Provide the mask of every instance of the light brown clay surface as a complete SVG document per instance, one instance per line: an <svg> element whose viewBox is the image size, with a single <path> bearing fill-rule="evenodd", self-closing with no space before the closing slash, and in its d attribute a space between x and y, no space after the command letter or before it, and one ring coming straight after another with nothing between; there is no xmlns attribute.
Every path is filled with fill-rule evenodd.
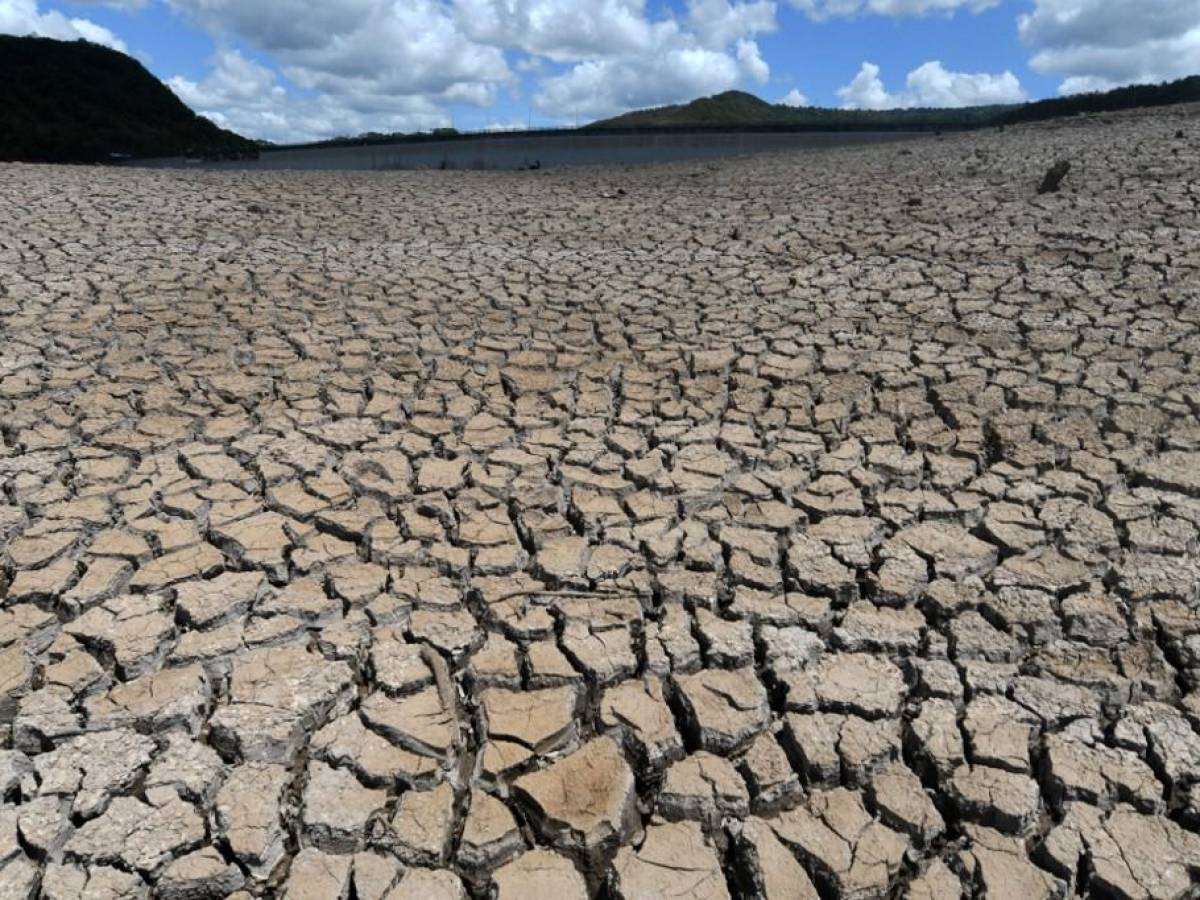
<svg viewBox="0 0 1200 900"><path fill-rule="evenodd" d="M876 146L648 167L505 173L232 173L0 166L0 898L246 898L730 898L1187 897L1200 874L1200 109L1180 107ZM1043 171L1060 158L1072 163L1059 194L1036 195Z"/></svg>

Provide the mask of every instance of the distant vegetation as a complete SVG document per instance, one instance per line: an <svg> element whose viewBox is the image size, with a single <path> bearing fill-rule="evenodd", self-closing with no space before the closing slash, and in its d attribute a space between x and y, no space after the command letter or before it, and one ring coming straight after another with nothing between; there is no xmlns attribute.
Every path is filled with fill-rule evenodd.
<svg viewBox="0 0 1200 900"><path fill-rule="evenodd" d="M991 123L1001 114L1013 108L1008 106L987 106L952 109L926 108L885 110L851 110L771 104L751 94L739 91L728 92L682 104L631 112L590 124L587 129L672 128L717 128L740 127L825 130L879 130L950 127L967 128Z"/></svg>
<svg viewBox="0 0 1200 900"><path fill-rule="evenodd" d="M1137 85L1119 88L1104 92L1091 92L1032 102L1008 110L999 117L1001 123L1013 123L1036 121L1084 113L1110 112L1141 107L1154 107L1200 101L1200 74L1156 85Z"/></svg>
<svg viewBox="0 0 1200 900"><path fill-rule="evenodd" d="M86 41L65 42L45 38L0 36L0 160L59 162L102 162L129 157L192 155L225 158L256 154L267 143L247 140L194 113L173 92L130 56ZM696 128L798 131L861 131L966 129L1040 120L1076 114L1200 101L1200 75L1169 83L1136 86L1013 105L868 111L774 105L746 92L731 91L687 103L631 112L585 126L582 131L627 132ZM295 146L318 147L452 140L470 137L506 137L501 133L469 136L449 127L415 134L374 132ZM526 137L560 133L564 128L524 131Z"/></svg>
<svg viewBox="0 0 1200 900"><path fill-rule="evenodd" d="M1040 120L1089 112L1110 112L1124 109L1200 101L1200 75L1168 83L1120 88L1106 92L1086 93L1016 105L981 106L960 108L920 108L885 110L849 110L770 104L746 92L732 91L682 104L632 112L590 124L587 129L700 128L743 128L793 130L882 130L961 129Z"/></svg>
<svg viewBox="0 0 1200 900"><path fill-rule="evenodd" d="M194 113L175 94L134 59L122 53L83 40L71 42L43 38L0 36L0 160L97 163L117 157L185 154L228 155L254 151L255 144Z"/></svg>

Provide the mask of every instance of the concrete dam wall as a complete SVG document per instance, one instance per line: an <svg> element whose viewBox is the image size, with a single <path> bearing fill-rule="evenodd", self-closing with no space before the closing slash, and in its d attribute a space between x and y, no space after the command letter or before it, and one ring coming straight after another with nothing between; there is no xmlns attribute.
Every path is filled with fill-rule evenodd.
<svg viewBox="0 0 1200 900"><path fill-rule="evenodd" d="M262 150L257 159L203 160L175 157L130 161L128 165L145 167L250 170L368 170L437 169L510 170L541 167L645 163L714 158L793 149L845 146L907 140L929 135L925 132L672 132L646 133L570 133L558 135L508 135L386 144Z"/></svg>

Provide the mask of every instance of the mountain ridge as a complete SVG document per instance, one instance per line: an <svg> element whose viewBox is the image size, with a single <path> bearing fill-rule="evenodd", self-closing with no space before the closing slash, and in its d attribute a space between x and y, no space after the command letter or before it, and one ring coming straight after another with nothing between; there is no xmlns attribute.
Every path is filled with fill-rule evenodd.
<svg viewBox="0 0 1200 900"><path fill-rule="evenodd" d="M0 83L6 86L0 101L0 160L36 162L95 163L128 156L175 155L185 153L224 153L252 151L256 144L195 113L132 56L86 41L62 41L49 38L0 35Z"/></svg>
<svg viewBox="0 0 1200 900"><path fill-rule="evenodd" d="M748 92L733 90L683 103L631 111L585 125L588 130L640 128L750 127L845 128L965 128L1035 121L1079 113L1102 112L1200 101L1200 74L1168 82L1127 86L1103 92L1085 93L1015 104L951 107L901 108L882 110L853 110L811 106L799 107L770 103Z"/></svg>

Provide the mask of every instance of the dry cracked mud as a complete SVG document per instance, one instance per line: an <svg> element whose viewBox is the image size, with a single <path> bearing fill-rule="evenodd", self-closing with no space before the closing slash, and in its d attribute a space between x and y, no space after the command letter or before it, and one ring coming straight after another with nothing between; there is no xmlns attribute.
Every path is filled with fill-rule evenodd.
<svg viewBox="0 0 1200 900"><path fill-rule="evenodd" d="M644 168L506 173L209 173L0 166L0 898L575 899L1188 897L1200 869L1200 109L1183 107L887 145ZM1037 195L1041 173L1059 158L1072 162L1060 193Z"/></svg>

